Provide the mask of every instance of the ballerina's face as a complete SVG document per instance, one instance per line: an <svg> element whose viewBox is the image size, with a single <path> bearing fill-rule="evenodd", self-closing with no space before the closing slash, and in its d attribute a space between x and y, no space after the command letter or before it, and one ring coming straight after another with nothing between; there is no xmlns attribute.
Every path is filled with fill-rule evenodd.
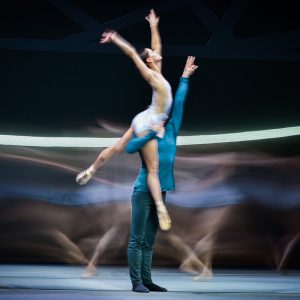
<svg viewBox="0 0 300 300"><path fill-rule="evenodd" d="M145 48L145 49L148 53L148 57L152 59L154 63L155 62L156 63L161 61L162 60L162 56L157 52L149 48Z"/></svg>

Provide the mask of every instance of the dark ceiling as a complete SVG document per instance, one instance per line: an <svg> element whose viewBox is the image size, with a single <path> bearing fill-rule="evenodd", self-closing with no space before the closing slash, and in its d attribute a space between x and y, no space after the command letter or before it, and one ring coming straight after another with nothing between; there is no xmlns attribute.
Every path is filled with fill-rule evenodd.
<svg viewBox="0 0 300 300"><path fill-rule="evenodd" d="M210 132L219 132L299 125L299 99L300 21L297 8L297 1L224 0L148 1L44 0L7 0L0 3L0 78L1 82L0 97L2 105L0 126L3 133L62 133L79 132L82 128L95 125L98 118L129 124L132 117L147 105L152 93L127 58L114 46L100 46L97 39L106 27L115 29L138 48L149 46L150 35L147 23L144 19L150 8L154 8L159 16L164 55L164 71L175 92L178 80L186 55L195 55L200 66L199 70L191 81L191 90L185 113L183 129Z"/></svg>

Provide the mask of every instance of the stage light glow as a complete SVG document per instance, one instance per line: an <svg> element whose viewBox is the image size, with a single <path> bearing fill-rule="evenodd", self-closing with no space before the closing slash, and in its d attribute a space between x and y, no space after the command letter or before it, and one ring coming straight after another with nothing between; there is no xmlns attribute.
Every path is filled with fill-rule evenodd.
<svg viewBox="0 0 300 300"><path fill-rule="evenodd" d="M295 126L293 127L287 127L283 128L254 131L249 131L223 134L203 135L199 135L179 136L177 140L177 146L186 145L217 144L224 143L243 142L247 141L262 140L287 137L300 135L300 126ZM85 148L102 148L111 146L117 142L120 138L102 138L80 137L42 137L28 136L6 135L0 135L0 145L21 146L46 147L62 147Z"/></svg>

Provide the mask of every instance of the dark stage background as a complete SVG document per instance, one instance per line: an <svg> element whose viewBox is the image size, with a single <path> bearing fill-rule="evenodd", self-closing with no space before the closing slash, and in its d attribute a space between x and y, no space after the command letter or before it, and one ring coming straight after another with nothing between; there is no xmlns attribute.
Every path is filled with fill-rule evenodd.
<svg viewBox="0 0 300 300"><path fill-rule="evenodd" d="M272 128L299 125L299 20L295 0L276 3L272 1L241 1L219 0L191 1L76 1L12 0L1 2L0 18L1 88L0 93L1 105L0 118L2 133L15 134L82 134L87 126L95 125L100 118L129 125L132 117L149 105L151 91L128 58L112 45L98 45L98 39L105 28L115 28L138 49L150 45L150 31L144 17L153 6L161 17L160 24L164 59L163 72L175 91L187 55L196 55L199 70L192 80L191 91L186 107L183 129L211 133Z"/></svg>
<svg viewBox="0 0 300 300"><path fill-rule="evenodd" d="M72 136L103 137L120 136L130 124L132 118L149 104L151 91L128 58L112 45L98 45L100 34L107 28L115 29L139 49L150 46L150 31L144 18L152 7L160 17L159 25L163 46L163 72L175 92L187 55L195 55L199 68L192 78L180 135L199 134L213 134L299 126L299 101L300 21L296 7L297 1L221 0L153 1L9 0L0 3L0 134L47 136ZM173 222L171 233L159 233L154 263L160 265L183 265L189 252L209 265L231 267L270 267L279 269L299 267L300 238L300 138L296 137L250 142L179 147L175 170L177 191L168 195L167 200ZM94 180L84 187L76 186L75 175L90 164L102 149L70 149L0 146L0 262L56 262L85 264L92 254L99 239L116 228L98 263L126 264L126 246L129 230L130 206L129 199L133 183L139 167L139 157L121 154L101 170Z"/></svg>

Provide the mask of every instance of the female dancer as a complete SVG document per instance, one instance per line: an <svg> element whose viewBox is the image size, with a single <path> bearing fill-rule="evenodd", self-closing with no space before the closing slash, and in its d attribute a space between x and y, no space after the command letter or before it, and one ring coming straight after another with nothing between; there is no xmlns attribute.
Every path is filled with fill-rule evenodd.
<svg viewBox="0 0 300 300"><path fill-rule="evenodd" d="M102 35L100 43L114 43L132 60L142 76L151 86L153 91L151 105L144 111L138 114L133 120L130 128L126 135L134 132L136 136L140 137L146 135L153 126L158 126L164 123L168 117L171 110L173 99L170 85L161 73L162 60L161 51L161 42L158 27L159 18L156 15L153 9L146 18L150 25L151 33L151 49L146 47L140 56L137 52L134 47L125 40L115 31L105 31ZM147 169L147 183L157 209L157 213L159 221L160 228L165 231L169 230L171 226L171 220L162 198L161 191L161 187L158 175L158 156L157 143L156 139L152 139L141 149L142 157ZM86 183L91 175L95 172L95 166L91 166L89 169L79 174L76 181L80 184ZM163 136L163 126L158 134L159 138Z"/></svg>

